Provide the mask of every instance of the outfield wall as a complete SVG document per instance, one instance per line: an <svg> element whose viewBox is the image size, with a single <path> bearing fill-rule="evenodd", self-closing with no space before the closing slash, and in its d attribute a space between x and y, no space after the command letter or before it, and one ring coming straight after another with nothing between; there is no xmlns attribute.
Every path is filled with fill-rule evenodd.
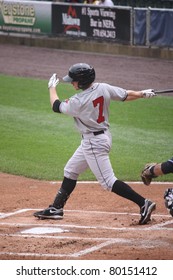
<svg viewBox="0 0 173 280"><path fill-rule="evenodd" d="M168 9L139 8L115 6L112 8L94 5L74 4L51 2L15 0L17 1L4 0L6 1L0 1L0 43L14 41L17 43L38 44L61 48L73 48L82 50L93 51L97 51L119 54L134 54L139 55L148 53L148 56L157 56L165 58L172 59L173 39L173 9Z"/></svg>

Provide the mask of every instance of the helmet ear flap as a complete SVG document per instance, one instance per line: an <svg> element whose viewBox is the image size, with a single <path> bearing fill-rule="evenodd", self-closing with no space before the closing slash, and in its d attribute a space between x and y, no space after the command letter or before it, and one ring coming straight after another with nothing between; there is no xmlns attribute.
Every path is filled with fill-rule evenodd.
<svg viewBox="0 0 173 280"><path fill-rule="evenodd" d="M95 78L95 71L93 67L92 69L85 74L83 76L81 80L79 80L78 85L79 88L84 90L88 88L88 86L89 86L94 82Z"/></svg>

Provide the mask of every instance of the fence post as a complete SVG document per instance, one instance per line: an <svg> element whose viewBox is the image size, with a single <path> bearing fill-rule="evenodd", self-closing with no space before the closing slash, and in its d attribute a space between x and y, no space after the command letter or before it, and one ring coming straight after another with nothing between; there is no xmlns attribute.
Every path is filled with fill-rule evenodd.
<svg viewBox="0 0 173 280"><path fill-rule="evenodd" d="M134 9L132 6L130 13L130 44L131 46L134 45Z"/></svg>
<svg viewBox="0 0 173 280"><path fill-rule="evenodd" d="M149 6L146 12L146 46L150 46L150 42L149 38L150 34L150 30L151 20L150 19L151 11Z"/></svg>

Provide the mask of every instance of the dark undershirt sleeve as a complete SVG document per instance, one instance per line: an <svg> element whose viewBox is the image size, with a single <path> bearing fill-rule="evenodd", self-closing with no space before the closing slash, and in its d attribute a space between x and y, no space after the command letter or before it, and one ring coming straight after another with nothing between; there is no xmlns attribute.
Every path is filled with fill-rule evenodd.
<svg viewBox="0 0 173 280"><path fill-rule="evenodd" d="M164 175L165 174L173 173L173 162L168 160L168 161L161 163L161 169Z"/></svg>
<svg viewBox="0 0 173 280"><path fill-rule="evenodd" d="M61 103L60 100L56 99L58 100L55 100L54 104L53 102L53 107L52 108L54 112L61 113L59 108Z"/></svg>

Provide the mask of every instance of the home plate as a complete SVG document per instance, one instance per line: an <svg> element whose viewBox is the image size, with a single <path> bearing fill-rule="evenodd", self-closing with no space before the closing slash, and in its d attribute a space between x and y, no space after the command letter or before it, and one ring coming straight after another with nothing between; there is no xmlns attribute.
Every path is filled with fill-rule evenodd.
<svg viewBox="0 0 173 280"><path fill-rule="evenodd" d="M33 228L21 231L22 234L48 234L57 233L70 232L67 230L65 230L61 228L47 227L35 227Z"/></svg>

